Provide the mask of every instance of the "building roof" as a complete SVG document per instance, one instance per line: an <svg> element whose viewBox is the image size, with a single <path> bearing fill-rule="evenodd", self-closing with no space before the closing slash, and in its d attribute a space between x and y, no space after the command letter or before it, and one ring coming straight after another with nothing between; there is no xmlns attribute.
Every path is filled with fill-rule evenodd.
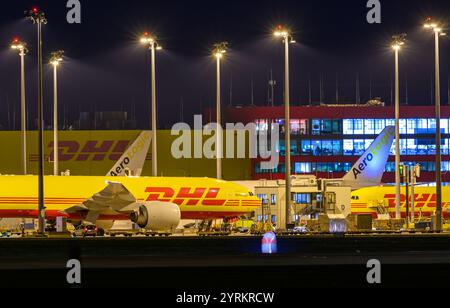
<svg viewBox="0 0 450 308"><path fill-rule="evenodd" d="M364 106L352 105L338 106L335 105L331 106L313 106L291 107L291 119L335 119L358 118L395 118L395 110L394 106ZM227 121L246 123L258 119L284 119L284 106L269 107L253 106L247 106L245 107L228 107L224 108L225 117ZM435 118L435 106L406 106L404 105L400 107L400 118ZM450 106L441 106L441 118L450 118Z"/></svg>

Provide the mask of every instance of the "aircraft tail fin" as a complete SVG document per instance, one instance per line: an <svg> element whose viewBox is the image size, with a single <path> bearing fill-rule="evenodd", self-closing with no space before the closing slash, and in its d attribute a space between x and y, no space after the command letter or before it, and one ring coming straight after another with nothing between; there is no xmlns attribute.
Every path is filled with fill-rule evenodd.
<svg viewBox="0 0 450 308"><path fill-rule="evenodd" d="M352 189L358 189L364 187L375 186L380 185L381 181L390 153L395 134L395 126L387 126L373 142L365 152L358 160L347 174L343 178L343 184L346 186L352 187Z"/></svg>
<svg viewBox="0 0 450 308"><path fill-rule="evenodd" d="M151 141L152 137L152 131L143 131L134 142L124 153L121 157L107 174L107 176L126 176L128 171L131 172L128 174L135 176L140 176L147 156Z"/></svg>

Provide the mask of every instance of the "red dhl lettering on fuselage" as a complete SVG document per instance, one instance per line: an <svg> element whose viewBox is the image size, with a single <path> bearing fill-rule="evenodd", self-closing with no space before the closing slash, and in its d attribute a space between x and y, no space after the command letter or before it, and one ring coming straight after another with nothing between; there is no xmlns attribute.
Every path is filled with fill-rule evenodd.
<svg viewBox="0 0 450 308"><path fill-rule="evenodd" d="M149 194L146 201L153 201L170 202L178 205L195 206L199 205L208 206L222 206L226 205L233 206L239 206L241 202L238 200L233 200L217 199L221 188L211 188L197 187L199 188L185 187L181 188L177 191L169 187L147 187L145 191ZM242 205L250 205L257 206L256 202L249 201L247 202L243 202Z"/></svg>
<svg viewBox="0 0 450 308"><path fill-rule="evenodd" d="M414 204L415 208L420 208L425 207L432 208L436 208L436 194L415 194L414 197ZM396 204L396 195L394 194L384 194L384 199L388 200L388 207L391 208L395 208ZM406 207L406 196L407 195L401 194L400 201L401 199L401 207Z"/></svg>
<svg viewBox="0 0 450 308"><path fill-rule="evenodd" d="M120 140L116 141L110 140L102 140L104 141L92 140L88 141L82 144L76 141L65 141L63 140L58 142L59 148L58 152L60 162L77 161L86 161L90 160L95 161L103 161L107 159L111 161L118 161L120 158L127 149L131 141L129 140ZM52 159L54 154L53 141L52 141L46 146L51 152L45 155L45 159ZM38 161L38 154L31 154L29 157L29 161Z"/></svg>

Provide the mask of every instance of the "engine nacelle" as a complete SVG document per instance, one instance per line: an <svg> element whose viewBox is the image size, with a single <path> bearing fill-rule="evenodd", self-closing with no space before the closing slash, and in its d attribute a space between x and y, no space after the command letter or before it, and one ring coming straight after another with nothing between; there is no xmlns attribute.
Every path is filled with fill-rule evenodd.
<svg viewBox="0 0 450 308"><path fill-rule="evenodd" d="M140 205L138 211L130 214L130 220L138 225L142 228L153 231L167 231L175 229L178 226L181 219L181 212L179 206L175 204L166 202L152 201L154 202L146 202Z"/></svg>

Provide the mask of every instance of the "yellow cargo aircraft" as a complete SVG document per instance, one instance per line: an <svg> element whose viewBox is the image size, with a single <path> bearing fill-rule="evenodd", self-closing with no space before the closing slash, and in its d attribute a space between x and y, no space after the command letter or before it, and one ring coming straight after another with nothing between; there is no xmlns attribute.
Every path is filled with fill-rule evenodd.
<svg viewBox="0 0 450 308"><path fill-rule="evenodd" d="M237 217L252 212L261 205L261 201L245 188L237 184L220 180L204 178L176 178L123 176L128 174L140 175L147 155L152 133L144 130L105 177L87 176L45 176L44 182L45 212L46 218L53 220L57 217L67 217L73 221L93 223L104 229L110 229L116 220L131 220L143 228L154 231L166 231L177 227L181 219L212 219ZM36 176L10 176L2 175L0 179L0 218L38 218L38 180Z"/></svg>
<svg viewBox="0 0 450 308"><path fill-rule="evenodd" d="M395 217L396 210L395 205L396 194L395 191L395 187L388 186L381 187L373 187L363 188L352 192L351 203L352 214L371 214L375 219L378 214L388 214L392 217ZM434 215L436 210L436 187L415 187L414 192L414 215L416 218L421 217L428 217ZM404 219L406 216L406 187L401 187L401 214ZM450 218L450 202L442 202L443 216L446 219ZM450 200L450 187L443 187L442 190L443 196L442 200ZM411 201L409 203L409 215L411 215ZM411 190L409 193L409 199L411 200Z"/></svg>
<svg viewBox="0 0 450 308"><path fill-rule="evenodd" d="M51 220L59 216L64 216L76 221L95 223L102 221L105 229L116 220L131 220L144 228L155 231L172 229L178 226L180 219L213 219L239 216L252 212L261 205L261 201L245 188L237 184L220 180L204 178L176 178L124 177L65 176L59 177L45 176L45 195L46 217ZM37 176L0 176L0 217L7 218L36 218L38 214L37 207L38 203Z"/></svg>

